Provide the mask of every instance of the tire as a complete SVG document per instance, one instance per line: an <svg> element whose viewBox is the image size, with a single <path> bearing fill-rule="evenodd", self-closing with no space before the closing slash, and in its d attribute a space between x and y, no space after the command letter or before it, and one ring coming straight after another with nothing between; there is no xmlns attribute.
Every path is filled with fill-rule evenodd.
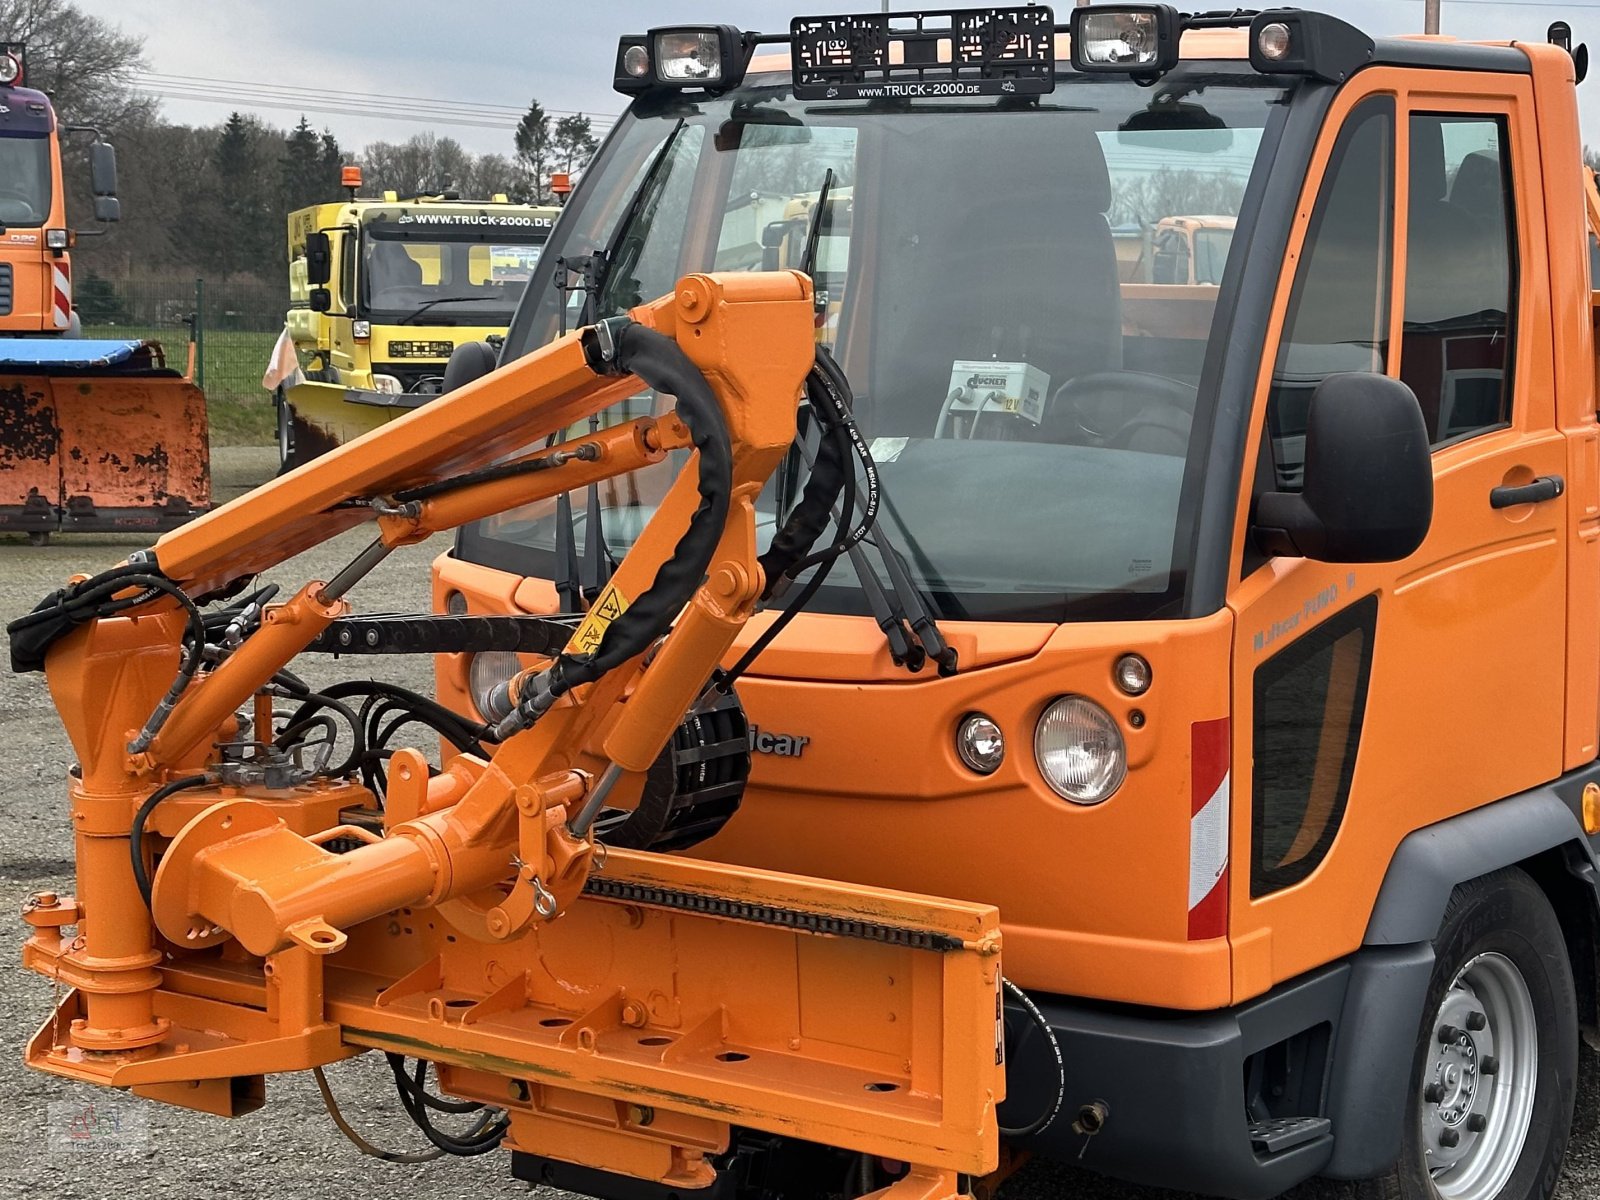
<svg viewBox="0 0 1600 1200"><path fill-rule="evenodd" d="M1548 1200L1556 1184L1570 1136L1578 1061L1578 1022L1573 974L1562 930L1547 898L1529 876L1514 867L1459 886L1453 893L1434 944L1436 958L1413 1064L1399 1164L1389 1176L1367 1182L1360 1190L1366 1200Z"/></svg>

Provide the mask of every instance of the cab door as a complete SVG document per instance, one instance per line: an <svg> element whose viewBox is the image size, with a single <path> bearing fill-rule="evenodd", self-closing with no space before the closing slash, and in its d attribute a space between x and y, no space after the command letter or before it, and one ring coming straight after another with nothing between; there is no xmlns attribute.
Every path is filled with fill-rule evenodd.
<svg viewBox="0 0 1600 1200"><path fill-rule="evenodd" d="M1332 108L1298 212L1257 387L1253 482L1240 506L1235 542L1234 763L1230 912L1238 999L1355 949L1395 846L1415 829L1554 777L1561 769L1565 642L1564 443L1555 426L1547 270L1531 87L1520 77L1376 70L1361 73ZM1320 380L1342 370L1382 372L1406 382L1418 397L1431 439L1435 506L1431 532L1418 552L1398 564L1347 565L1262 556L1249 541L1249 506L1260 493L1301 488L1306 410Z"/></svg>

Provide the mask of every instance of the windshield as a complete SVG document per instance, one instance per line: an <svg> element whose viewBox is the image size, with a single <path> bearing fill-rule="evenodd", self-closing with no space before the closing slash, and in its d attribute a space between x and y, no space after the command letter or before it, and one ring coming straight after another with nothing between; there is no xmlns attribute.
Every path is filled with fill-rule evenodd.
<svg viewBox="0 0 1600 1200"><path fill-rule="evenodd" d="M50 142L46 134L35 136L0 136L0 226L40 226L47 220L51 202Z"/></svg>
<svg viewBox="0 0 1600 1200"><path fill-rule="evenodd" d="M416 232L409 224L369 223L362 239L362 289L365 311L378 323L408 322L422 317L429 324L507 325L537 266L549 230L510 231L502 228L487 236L441 237L434 232Z"/></svg>
<svg viewBox="0 0 1600 1200"><path fill-rule="evenodd" d="M1284 84L1238 65L1212 63L1183 65L1152 89L1120 77L1063 75L1054 94L1032 100L978 98L930 101L795 103L783 87L757 87L624 118L563 218L551 258L614 247L614 263L596 308L601 317L668 291L683 272L796 266L817 221L818 339L834 351L854 389L858 420L880 465L886 500L879 521L906 559L911 579L940 619L1122 619L1176 612L1187 576L1188 524L1178 504L1185 477L1205 456L1191 447L1191 427L1204 424L1198 387L1219 290L1124 268L1115 228L1148 245L1163 220L1196 212L1236 216ZM554 577L558 509L552 502L501 515L462 533L462 555L524 574ZM620 559L684 460L680 456L599 489L604 546ZM547 260L509 332L507 355L525 353L578 323L584 296L557 288ZM764 534L769 537L804 485L799 453L762 494ZM837 613L866 611L851 564L838 562L812 607ZM657 408L648 391L605 414L617 421ZM589 506L577 496L570 516L582 548ZM645 182L620 238L615 228ZM1228 243L1211 240L1207 251L1226 258ZM825 181L830 185L824 213L814 212Z"/></svg>

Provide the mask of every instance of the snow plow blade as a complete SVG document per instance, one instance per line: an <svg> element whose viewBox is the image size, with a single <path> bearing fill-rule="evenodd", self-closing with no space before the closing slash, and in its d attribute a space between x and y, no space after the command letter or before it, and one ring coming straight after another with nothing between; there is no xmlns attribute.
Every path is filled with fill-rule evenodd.
<svg viewBox="0 0 1600 1200"><path fill-rule="evenodd" d="M12 339L0 341L0 530L24 531L40 542L55 532L147 532L171 529L210 507L209 438L204 394L183 374L166 366L160 347L150 342L61 339Z"/></svg>

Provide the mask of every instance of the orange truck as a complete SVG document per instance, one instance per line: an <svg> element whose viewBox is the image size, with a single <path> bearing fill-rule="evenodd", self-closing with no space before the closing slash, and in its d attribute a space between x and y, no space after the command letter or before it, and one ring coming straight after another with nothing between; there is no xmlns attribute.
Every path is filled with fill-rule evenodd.
<svg viewBox="0 0 1600 1200"><path fill-rule="evenodd" d="M208 430L203 394L190 381L191 372L168 366L160 345L142 340L85 339L72 300L71 248L79 237L105 231L69 228L60 139L69 132L94 134L89 154L94 219L103 223L120 219L114 150L91 128L61 124L47 93L26 86L26 49L20 44L0 43L0 531L24 532L38 545L57 531L147 531L171 528L209 505Z"/></svg>
<svg viewBox="0 0 1600 1200"><path fill-rule="evenodd" d="M1571 1132L1580 1034L1596 1029L1600 867L1600 449L1588 237L1600 231L1600 196L1582 165L1571 46L1379 38L1304 9L1185 16L1159 3L1076 7L1061 26L1049 7L801 18L773 37L712 25L661 28L620 40L615 82L633 100L566 206L495 363L462 353L450 392L62 590L10 626L13 668L44 671L79 760L69 779L79 890L31 896L24 963L67 989L25 1049L35 1069L225 1116L260 1107L267 1073L315 1070L332 1115L365 1152L396 1160L508 1150L517 1177L611 1200L947 1199L989 1194L1031 1153L1130 1181L1253 1200L1321 1175L1415 1200L1546 1200ZM1165 171L1175 216L1241 197L1217 287L1122 282L1107 217L1115 194ZM380 1050L424 1148L380 1151L340 1116L323 1065ZM357 616L345 595L393 546L459 528L435 570L436 614ZM301 652L437 654L436 699L364 677L312 690L284 666ZM344 570L279 602L250 579L327 536L361 526L374 537ZM749 262L749 197L806 197L804 237L777 220ZM403 729L436 732L442 754L404 745Z"/></svg>

